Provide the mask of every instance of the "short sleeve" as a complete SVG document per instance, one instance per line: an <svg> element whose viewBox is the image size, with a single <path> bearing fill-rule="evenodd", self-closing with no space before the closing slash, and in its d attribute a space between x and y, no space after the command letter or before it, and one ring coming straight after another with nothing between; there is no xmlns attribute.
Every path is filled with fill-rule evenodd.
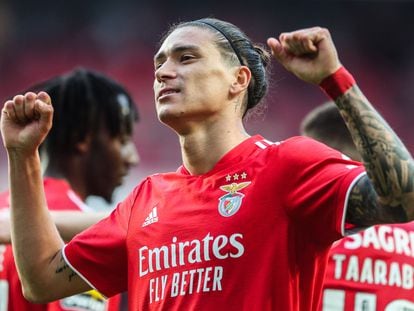
<svg viewBox="0 0 414 311"><path fill-rule="evenodd" d="M68 265L82 277L89 285L97 290L107 297L127 290L127 259L126 238L131 210L139 189L138 186L124 201L120 203L108 217L76 236L63 248L63 255Z"/></svg>
<svg viewBox="0 0 414 311"><path fill-rule="evenodd" d="M344 226L346 207L350 191L357 180L366 173L362 164L351 160L338 151L312 139L301 137L295 137L281 144L280 157L284 164L281 169L281 173L285 181L282 191L286 194L284 202L287 212L307 231L309 235L330 243L344 235Z"/></svg>

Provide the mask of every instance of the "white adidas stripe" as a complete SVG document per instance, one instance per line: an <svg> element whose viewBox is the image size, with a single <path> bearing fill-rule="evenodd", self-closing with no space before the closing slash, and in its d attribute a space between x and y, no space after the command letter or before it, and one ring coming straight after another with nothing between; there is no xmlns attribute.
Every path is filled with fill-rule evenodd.
<svg viewBox="0 0 414 311"><path fill-rule="evenodd" d="M146 216L144 223L143 221L142 227L144 227L156 222L158 222L157 209L156 205L151 211L147 217Z"/></svg>
<svg viewBox="0 0 414 311"><path fill-rule="evenodd" d="M280 145L280 142L272 142L266 139L261 140L263 141L258 141L254 143L258 146L258 147L262 149L266 149L268 147L272 145Z"/></svg>

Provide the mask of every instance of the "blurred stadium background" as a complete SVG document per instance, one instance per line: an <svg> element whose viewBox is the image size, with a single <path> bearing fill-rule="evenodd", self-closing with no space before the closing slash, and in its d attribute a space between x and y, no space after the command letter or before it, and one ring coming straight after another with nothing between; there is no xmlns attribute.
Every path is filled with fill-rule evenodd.
<svg viewBox="0 0 414 311"><path fill-rule="evenodd" d="M254 41L264 43L267 37L276 36L281 32L317 25L327 27L331 32L343 63L354 75L363 91L389 122L411 150L414 151L414 125L413 121L414 101L414 2L408 1L249 1L165 1L54 0L0 0L0 103L35 82L69 70L76 66L88 67L107 73L128 87L139 106L141 119L135 133L135 139L141 158L141 164L131 171L124 186L116 192L115 201L124 197L141 178L151 173L175 169L180 163L180 152L175 134L158 122L155 114L152 91L153 74L152 57L161 34L171 23L209 16L227 20L241 27ZM324 94L315 87L300 81L287 72L274 61L272 67L272 85L266 101L267 108L264 114L250 119L246 125L251 134L260 133L270 140L280 140L298 133L298 124L307 111L326 100ZM0 148L0 191L7 187L7 165L4 150ZM107 208L113 207L93 198L88 202Z"/></svg>

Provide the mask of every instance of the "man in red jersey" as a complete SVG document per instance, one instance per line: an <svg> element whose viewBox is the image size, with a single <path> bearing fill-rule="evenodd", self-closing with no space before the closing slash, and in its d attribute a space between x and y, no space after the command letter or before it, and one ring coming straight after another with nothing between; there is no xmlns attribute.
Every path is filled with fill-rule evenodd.
<svg viewBox="0 0 414 311"><path fill-rule="evenodd" d="M328 311L341 311L362 310L367 311L392 310L414 310L414 222L400 224L393 224L374 226L346 237L336 242L331 249L324 284L324 290L321 310ZM347 128L337 108L333 102L329 102L311 111L304 119L301 126L301 132L306 136L311 137L336 149L355 160L361 160Z"/></svg>
<svg viewBox="0 0 414 311"><path fill-rule="evenodd" d="M55 109L54 120L55 126L42 147L42 156L45 160L44 186L48 208L54 212L56 216L77 217L82 223L100 214L87 213L81 220L82 214L76 215L75 211L93 212L83 201L90 195L100 196L110 203L114 188L121 184L123 177L132 165L137 163L137 153L131 139L133 126L137 118L137 110L128 92L118 83L99 73L80 68L61 76L55 77L31 88L31 90L45 90L53 99ZM115 297L107 301L102 295L95 291L90 291L47 304L32 304L23 297L20 281L18 277L11 245L0 245L0 311L49 310L110 310L119 311L119 296ZM0 211L7 212L10 202L9 191L0 194Z"/></svg>
<svg viewBox="0 0 414 311"><path fill-rule="evenodd" d="M44 202L37 148L49 131L53 110L49 96L44 92L20 95L4 104L1 123L3 139L9 158L13 216L13 242L20 255L15 257L21 272L26 297L34 301L56 299L95 287L108 297L128 289L130 310L316 310L319 304L326 261L331 244L344 235L344 222L360 227L378 223L407 221L414 218L414 162L403 144L362 94L351 75L341 66L329 32L325 29L317 27L281 34L278 40L270 37L268 43L275 58L289 70L305 81L321 86L335 101L345 118L364 161L364 165L343 158L341 153L311 139L297 136L278 143L270 142L259 135L251 136L243 128L243 115L260 102L267 89L266 66L271 58L263 48L254 45L239 28L227 22L208 18L175 25L164 38L154 58L155 77L154 88L157 114L160 121L175 131L179 137L183 164L176 172L151 175L141 182L110 216L76 237L65 246L53 229ZM50 224L24 231L29 223L45 223ZM18 122L26 109L29 113L25 123ZM40 254L45 261L33 259L35 253ZM36 240L30 237L36 232Z"/></svg>

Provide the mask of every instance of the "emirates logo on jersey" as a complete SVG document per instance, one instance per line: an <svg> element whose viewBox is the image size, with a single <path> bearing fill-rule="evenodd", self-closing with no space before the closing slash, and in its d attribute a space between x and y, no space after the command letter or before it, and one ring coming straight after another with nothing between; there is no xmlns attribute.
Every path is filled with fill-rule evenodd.
<svg viewBox="0 0 414 311"><path fill-rule="evenodd" d="M218 210L220 214L225 217L230 217L237 213L241 206L243 199L245 195L239 192L238 191L250 185L251 184L250 180L245 182L237 183L233 182L233 183L221 186L220 189L228 193L219 198ZM229 181L229 176L230 178L239 179L238 176L242 176L242 179L245 179L247 175L246 173L239 174L241 175L236 174L232 176L228 175L226 178L227 181ZM234 178L236 176L237 178Z"/></svg>

